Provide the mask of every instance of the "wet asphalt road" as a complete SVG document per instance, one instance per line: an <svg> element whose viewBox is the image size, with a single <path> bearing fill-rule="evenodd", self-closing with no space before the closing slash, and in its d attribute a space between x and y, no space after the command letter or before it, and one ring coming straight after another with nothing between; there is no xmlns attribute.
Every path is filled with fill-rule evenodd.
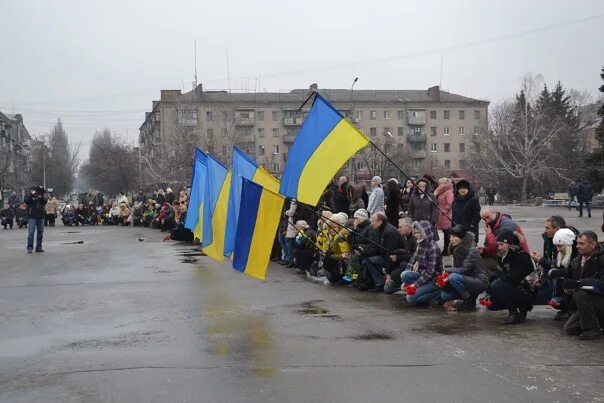
<svg viewBox="0 0 604 403"><path fill-rule="evenodd" d="M506 314L485 312L448 314L439 309L408 308L399 296L369 294L346 288L313 284L281 266L272 265L266 282L256 281L203 257L190 245L160 242L163 234L147 229L104 227L65 228L60 226L46 231L45 254L25 254L25 231L0 231L0 402L95 402L99 401L132 402L375 402L379 401L460 402L604 401L604 340L585 342L564 335L550 308L537 307L525 324L506 328L498 323ZM528 208L506 208L525 227L531 246L540 248L539 236L544 218L554 212L567 214L566 209ZM582 229L599 229L600 218L574 220L568 222Z"/></svg>

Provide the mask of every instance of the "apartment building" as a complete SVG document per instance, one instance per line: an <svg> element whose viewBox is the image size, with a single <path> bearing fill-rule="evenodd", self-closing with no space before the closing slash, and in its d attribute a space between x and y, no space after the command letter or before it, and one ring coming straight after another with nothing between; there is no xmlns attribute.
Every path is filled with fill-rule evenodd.
<svg viewBox="0 0 604 403"><path fill-rule="evenodd" d="M162 90L160 100L154 101L151 112L147 112L140 130L139 142L142 154L151 160L159 155L173 133L186 133L197 136L201 146L226 161L232 145L236 144L277 176L281 172L289 150L310 108L310 103L298 112L301 105L312 91L317 91L377 144L389 144L387 151L393 156L404 157L414 175L438 166L445 174L453 173L463 177L467 168L466 160L473 143L473 137L486 131L488 102L442 91L438 86L423 90L364 90L320 89L314 84L308 89L296 89L286 93L229 93L225 91L203 91L202 84L186 94L178 90ZM378 162L358 157L345 166L343 172L356 180L364 180L378 173Z"/></svg>
<svg viewBox="0 0 604 403"><path fill-rule="evenodd" d="M31 161L31 137L24 124L22 115L18 114L12 115L0 111L0 198L5 198L10 191L14 191L23 192L29 185Z"/></svg>

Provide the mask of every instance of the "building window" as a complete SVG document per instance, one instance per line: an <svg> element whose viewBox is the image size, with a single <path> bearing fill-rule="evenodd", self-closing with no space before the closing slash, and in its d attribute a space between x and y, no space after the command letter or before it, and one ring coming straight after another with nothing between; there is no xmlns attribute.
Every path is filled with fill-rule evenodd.
<svg viewBox="0 0 604 403"><path fill-rule="evenodd" d="M460 143L459 146L459 152L463 153L464 151L465 153L465 143Z"/></svg>
<svg viewBox="0 0 604 403"><path fill-rule="evenodd" d="M357 162L356 167L357 170L364 170L364 163L362 162Z"/></svg>
<svg viewBox="0 0 604 403"><path fill-rule="evenodd" d="M449 129L449 127L444 127L444 135L448 135L450 134Z"/></svg>
<svg viewBox="0 0 604 403"><path fill-rule="evenodd" d="M257 119L260 121L264 121L264 111L257 111Z"/></svg>
<svg viewBox="0 0 604 403"><path fill-rule="evenodd" d="M444 143L444 152L450 152L450 143Z"/></svg>
<svg viewBox="0 0 604 403"><path fill-rule="evenodd" d="M258 128L258 136L259 138L263 138L265 137L265 133L264 128Z"/></svg>
<svg viewBox="0 0 604 403"><path fill-rule="evenodd" d="M376 111L370 111L370 120L376 120Z"/></svg>
<svg viewBox="0 0 604 403"><path fill-rule="evenodd" d="M411 135L421 135L421 127L413 127L411 130Z"/></svg>
<svg viewBox="0 0 604 403"><path fill-rule="evenodd" d="M460 169L465 169L466 167L466 165L465 160L461 160L460 159L459 164Z"/></svg>
<svg viewBox="0 0 604 403"><path fill-rule="evenodd" d="M385 120L389 120L390 118L390 111L383 111L383 117Z"/></svg>
<svg viewBox="0 0 604 403"><path fill-rule="evenodd" d="M385 127L384 130L384 135L390 136L391 137L392 135L391 128L387 127Z"/></svg>
<svg viewBox="0 0 604 403"><path fill-rule="evenodd" d="M458 129L459 136L460 135L464 135L465 133L465 128L464 126L460 126Z"/></svg>
<svg viewBox="0 0 604 403"><path fill-rule="evenodd" d="M430 118L432 119L436 119L437 117L437 112L435 111L430 111Z"/></svg>
<svg viewBox="0 0 604 403"><path fill-rule="evenodd" d="M274 121L278 121L279 119L279 111L272 111L272 120Z"/></svg>
<svg viewBox="0 0 604 403"><path fill-rule="evenodd" d="M481 127L479 126L474 126L474 133L472 134L477 135L481 133Z"/></svg>
<svg viewBox="0 0 604 403"><path fill-rule="evenodd" d="M278 138L280 134L279 133L279 128L274 128L272 129L273 135L274 138Z"/></svg>
<svg viewBox="0 0 604 403"><path fill-rule="evenodd" d="M356 111L356 118L358 121L362 120L363 112L364 111L358 110L360 111Z"/></svg>
<svg viewBox="0 0 604 403"><path fill-rule="evenodd" d="M450 111L446 110L444 112L444 119L446 120L450 119Z"/></svg>
<svg viewBox="0 0 604 403"><path fill-rule="evenodd" d="M480 143L477 143L473 146L475 147L475 151L478 153L480 153L481 148L480 147Z"/></svg>
<svg viewBox="0 0 604 403"><path fill-rule="evenodd" d="M404 127L398 127L397 130L397 135L399 136L403 136L404 134Z"/></svg>
<svg viewBox="0 0 604 403"><path fill-rule="evenodd" d="M280 164L278 163L273 163L273 171L276 172L280 171Z"/></svg>
<svg viewBox="0 0 604 403"><path fill-rule="evenodd" d="M450 169L451 168L451 164L450 160L444 160L444 166L446 169Z"/></svg>
<svg viewBox="0 0 604 403"><path fill-rule="evenodd" d="M435 127L430 127L431 132L431 136L436 136L437 134L437 128Z"/></svg>
<svg viewBox="0 0 604 403"><path fill-rule="evenodd" d="M274 155L278 155L279 153L279 145L274 145L273 149L273 153Z"/></svg>
<svg viewBox="0 0 604 403"><path fill-rule="evenodd" d="M370 135L371 137L375 137L377 134L377 128L373 127L371 128L370 129Z"/></svg>
<svg viewBox="0 0 604 403"><path fill-rule="evenodd" d="M209 138L213 138L213 136L214 130L212 128L208 128L207 131L207 137Z"/></svg>
<svg viewBox="0 0 604 403"><path fill-rule="evenodd" d="M397 111L397 119L399 120L403 120L404 118L404 111Z"/></svg>
<svg viewBox="0 0 604 403"><path fill-rule="evenodd" d="M260 155L264 155L265 153L265 146L263 145L259 145L258 148L258 154Z"/></svg>
<svg viewBox="0 0 604 403"><path fill-rule="evenodd" d="M465 118L465 112L466 111L462 110L457 111L459 112L459 118L460 120L464 120Z"/></svg>
<svg viewBox="0 0 604 403"><path fill-rule="evenodd" d="M475 110L474 113L474 118L475 120L479 120L480 118L480 110Z"/></svg>
<svg viewBox="0 0 604 403"><path fill-rule="evenodd" d="M211 111L207 111L206 114L206 120L208 121L212 121L213 119L213 112Z"/></svg>
<svg viewBox="0 0 604 403"><path fill-rule="evenodd" d="M437 150L437 145L436 143L432 143L431 146L431 152L436 152Z"/></svg>

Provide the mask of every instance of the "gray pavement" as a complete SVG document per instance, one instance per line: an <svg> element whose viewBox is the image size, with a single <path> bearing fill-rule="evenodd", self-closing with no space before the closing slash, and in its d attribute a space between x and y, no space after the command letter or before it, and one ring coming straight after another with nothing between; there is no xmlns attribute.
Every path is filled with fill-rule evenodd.
<svg viewBox="0 0 604 403"><path fill-rule="evenodd" d="M25 254L25 231L0 231L0 402L102 401L129 402L303 402L307 401L338 402L415 401L462 402L604 401L604 340L585 342L565 336L550 307L537 307L522 326L505 327L498 323L506 314L485 312L450 314L438 309L408 308L398 295L369 294L342 287L312 284L282 266L272 265L266 282L256 281L202 256L190 245L160 242L163 234L147 229L104 227L65 228L60 226L46 231L45 254ZM540 235L544 218L556 212L570 218L569 225L599 231L601 211L594 211L594 219L577 218L565 209L502 207L523 225L532 248L541 248Z"/></svg>

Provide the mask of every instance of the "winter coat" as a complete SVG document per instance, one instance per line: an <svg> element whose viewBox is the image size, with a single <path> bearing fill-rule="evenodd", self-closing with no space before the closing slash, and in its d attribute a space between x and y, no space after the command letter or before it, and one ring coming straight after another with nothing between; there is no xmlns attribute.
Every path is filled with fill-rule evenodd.
<svg viewBox="0 0 604 403"><path fill-rule="evenodd" d="M47 214L56 215L59 205L59 203L57 199L53 197L54 198L49 199L46 204L45 207L45 213Z"/></svg>
<svg viewBox="0 0 604 403"><path fill-rule="evenodd" d="M16 208L19 204L19 200L17 195L13 195L11 194L8 199L8 205L12 208Z"/></svg>
<svg viewBox="0 0 604 403"><path fill-rule="evenodd" d="M334 194L332 190L328 189L322 194L321 198L318 203L319 211L320 212L324 210L328 210L332 212L335 212Z"/></svg>
<svg viewBox="0 0 604 403"><path fill-rule="evenodd" d="M290 208L284 213L287 217L288 224L286 230L285 237L288 238L295 238L298 232L297 231L295 225L295 219L297 207L296 201L292 201L290 205Z"/></svg>
<svg viewBox="0 0 604 403"><path fill-rule="evenodd" d="M386 207L385 212L389 223L398 228L399 213L400 209L400 193L397 186L397 190L395 193L394 191L388 192L386 199Z"/></svg>
<svg viewBox="0 0 604 403"><path fill-rule="evenodd" d="M368 219L361 222L358 226L356 230L350 232L349 241L354 248L361 247L364 249L371 244L371 241L375 242L379 242L379 234L370 224L370 220Z"/></svg>
<svg viewBox="0 0 604 403"><path fill-rule="evenodd" d="M377 212L384 212L384 192L381 186L376 186L370 194L367 209L370 215L371 215Z"/></svg>
<svg viewBox="0 0 604 403"><path fill-rule="evenodd" d="M1 210L0 211L0 217L4 222L4 220L8 220L12 222L14 218L14 214L12 209L8 207Z"/></svg>
<svg viewBox="0 0 604 403"><path fill-rule="evenodd" d="M23 220L28 220L29 218L28 214L27 209L23 209L19 208L15 210L15 217L18 222L22 221Z"/></svg>
<svg viewBox="0 0 604 403"><path fill-rule="evenodd" d="M434 236L433 227L430 222L424 220L419 222L414 222L413 227L414 230L418 229L423 236L423 239L417 243L417 247L415 252L407 265L406 270L414 271L414 267L417 261L418 265L417 270L421 277L414 283L417 288L434 280L436 276L442 272L443 268L441 251L434 240Z"/></svg>
<svg viewBox="0 0 604 403"><path fill-rule="evenodd" d="M318 249L326 254L329 259L338 261L343 259L343 254L351 251L350 245L347 239L348 237L348 229L341 229L338 234L331 234L328 227L317 235L317 241L316 245Z"/></svg>
<svg viewBox="0 0 604 403"><path fill-rule="evenodd" d="M578 188L576 184L575 185L574 183L569 185L568 192L569 196L572 198L576 197L578 192Z"/></svg>
<svg viewBox="0 0 604 403"><path fill-rule="evenodd" d="M497 257L498 251L496 238L500 231L509 231L514 233L519 237L521 249L528 253L529 249L527 240L521 227L510 218L507 217L498 212L496 221L491 228L491 233L486 235L485 238L482 254L483 257Z"/></svg>
<svg viewBox="0 0 604 403"><path fill-rule="evenodd" d="M165 202L165 196L162 194L158 194L155 199L156 204L161 205L163 205Z"/></svg>
<svg viewBox="0 0 604 403"><path fill-rule="evenodd" d="M465 226L466 229L478 233L478 225L480 221L480 203L473 190L469 190L468 194L462 198L460 194L456 192L452 206L452 218L455 223Z"/></svg>
<svg viewBox="0 0 604 403"><path fill-rule="evenodd" d="M102 207L104 204L104 195L100 192L98 192L96 196L96 201L95 205L98 207Z"/></svg>
<svg viewBox="0 0 604 403"><path fill-rule="evenodd" d="M429 221L432 225L436 225L438 214L438 210L434 203L428 187L427 186L424 194L420 193L419 190L415 191L411 196L408 208L408 215L415 221Z"/></svg>
<svg viewBox="0 0 604 403"><path fill-rule="evenodd" d="M43 195L39 194L35 195L35 196L30 193L25 196L25 202L28 207L28 214L30 218L40 219L45 217L45 206L47 202L47 198Z"/></svg>
<svg viewBox="0 0 604 403"><path fill-rule="evenodd" d="M578 185L577 196L578 200L588 201L592 199L592 186L588 181L584 181Z"/></svg>
<svg viewBox="0 0 604 403"><path fill-rule="evenodd" d="M400 235L398 232L397 228L386 222L380 228L376 230L378 238L377 244L381 246L381 248L374 244L368 244L363 247L364 252L364 256L368 257L375 256L381 256L386 263L385 265L388 272L392 271L392 261L388 258L391 253L399 247L399 241Z"/></svg>
<svg viewBox="0 0 604 403"><path fill-rule="evenodd" d="M451 273L458 273L470 277L478 279L484 282L486 286L489 280L489 275L484 266L479 251L474 242L474 234L468 231L457 248L450 244L449 251L453 258L453 266L451 267L445 268L445 271Z"/></svg>
<svg viewBox="0 0 604 403"><path fill-rule="evenodd" d="M172 205L175 200L175 196L172 192L165 194L165 202L166 202Z"/></svg>
<svg viewBox="0 0 604 403"><path fill-rule="evenodd" d="M401 192L400 198L401 200L401 205L402 211L406 213L408 209L410 198L413 192L407 188L404 188Z"/></svg>
<svg viewBox="0 0 604 403"><path fill-rule="evenodd" d="M397 257L390 268L393 269L402 264L406 264L411 258L415 252L417 244L417 240L412 232L407 236L403 236L399 234L399 244L397 248L390 253ZM387 273L390 274L391 272L387 266L386 269Z"/></svg>
<svg viewBox="0 0 604 403"><path fill-rule="evenodd" d="M343 212L347 214L349 213L350 200L349 199L348 188L349 184L347 182L337 188L334 195L335 211L336 213Z"/></svg>
<svg viewBox="0 0 604 403"><path fill-rule="evenodd" d="M511 285L520 286L521 282L527 276L534 271L535 267L532 259L528 253L517 246L511 246L507 253L503 256L498 256L498 267L500 271L500 279Z"/></svg>
<svg viewBox="0 0 604 403"><path fill-rule="evenodd" d="M438 210L437 228L440 230L449 230L452 226L452 204L454 200L453 188L451 184L440 184L436 189L434 193L435 195L439 211Z"/></svg>
<svg viewBox="0 0 604 403"><path fill-rule="evenodd" d="M558 251L556 247L553 243L553 238L549 238L542 234L543 242L543 251L541 260L539 262L540 266L547 270L551 268L556 266L557 262ZM579 232L575 227L569 226L564 228L566 228L571 230L575 234L575 238L578 238ZM575 239L572 246L572 255L573 257L577 255L576 243L576 239Z"/></svg>
<svg viewBox="0 0 604 403"><path fill-rule="evenodd" d="M315 244L317 237L316 232L312 228L308 228L299 232L296 236L294 244L294 248L299 249L304 249L315 250L314 244Z"/></svg>

